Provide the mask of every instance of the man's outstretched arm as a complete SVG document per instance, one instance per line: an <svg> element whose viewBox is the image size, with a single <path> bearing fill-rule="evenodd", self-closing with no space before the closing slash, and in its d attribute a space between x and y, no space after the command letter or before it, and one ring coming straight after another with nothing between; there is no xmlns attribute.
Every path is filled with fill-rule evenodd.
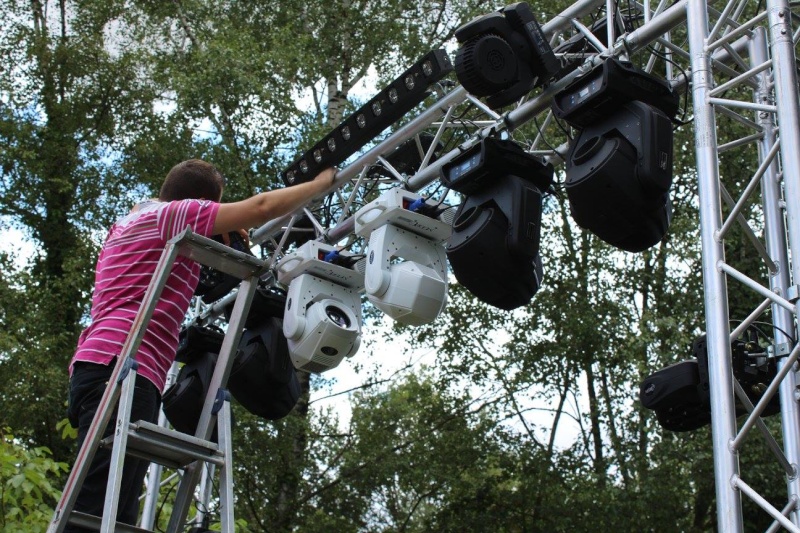
<svg viewBox="0 0 800 533"><path fill-rule="evenodd" d="M316 176L312 181L284 188L264 192L242 201L221 204L218 211L213 230L213 234L225 234L230 231L236 231L242 228L250 228L259 226L271 220L290 214L312 199L322 194L332 186L336 169L328 168Z"/></svg>

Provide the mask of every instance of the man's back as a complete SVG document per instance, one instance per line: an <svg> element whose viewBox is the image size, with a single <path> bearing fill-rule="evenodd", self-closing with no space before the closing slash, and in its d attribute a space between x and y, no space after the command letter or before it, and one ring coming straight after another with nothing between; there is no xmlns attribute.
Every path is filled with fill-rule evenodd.
<svg viewBox="0 0 800 533"><path fill-rule="evenodd" d="M219 204L202 200L184 200L173 202L147 202L112 226L98 258L92 305L91 325L82 333L73 361L78 360L107 364L119 354L154 273L166 242L189 226L196 233L206 236L211 234ZM177 348L179 329L198 281L199 265L195 262L180 256L174 266L149 324L136 358L140 365L139 373L154 383L159 390L163 389L165 377Z"/></svg>

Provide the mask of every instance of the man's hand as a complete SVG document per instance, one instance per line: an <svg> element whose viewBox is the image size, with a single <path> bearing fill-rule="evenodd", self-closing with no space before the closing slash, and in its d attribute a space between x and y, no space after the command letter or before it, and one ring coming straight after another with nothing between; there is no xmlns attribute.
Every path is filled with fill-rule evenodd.
<svg viewBox="0 0 800 533"><path fill-rule="evenodd" d="M243 229L235 230L242 238L245 243L249 246L249 234L247 230ZM222 238L223 242L226 246L230 246L231 244L229 233L230 232L222 233Z"/></svg>
<svg viewBox="0 0 800 533"><path fill-rule="evenodd" d="M337 169L330 167L320 172L314 179L313 181L322 183L328 186L333 185Z"/></svg>

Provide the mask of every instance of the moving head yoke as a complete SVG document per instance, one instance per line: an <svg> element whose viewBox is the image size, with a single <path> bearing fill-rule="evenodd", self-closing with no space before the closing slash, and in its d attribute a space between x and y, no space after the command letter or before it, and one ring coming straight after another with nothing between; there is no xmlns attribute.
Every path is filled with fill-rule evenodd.
<svg viewBox="0 0 800 533"><path fill-rule="evenodd" d="M365 269L365 289L370 302L393 319L404 324L418 325L433 322L442 311L447 301L447 275L445 250L442 243L451 233L450 223L438 219L439 210L437 205L426 200L417 194L395 188L384 193L377 199L360 209L355 215L355 233L368 240L368 257Z"/></svg>
<svg viewBox="0 0 800 533"><path fill-rule="evenodd" d="M527 2L519 2L505 7L498 11L478 17L457 29L455 35L461 46L457 52L454 63L457 78L467 91L479 97L486 97L486 102L493 110L512 103L536 87L544 85L547 80L560 69L560 65Z"/></svg>
<svg viewBox="0 0 800 533"><path fill-rule="evenodd" d="M447 257L456 277L461 284L479 299L498 308L508 310L527 304L538 290L541 283L543 272L539 249L543 194L551 187L553 175L553 166L528 153L514 142L495 138L486 138L443 166L439 177L445 185L466 195L456 214L452 233L446 247Z"/></svg>

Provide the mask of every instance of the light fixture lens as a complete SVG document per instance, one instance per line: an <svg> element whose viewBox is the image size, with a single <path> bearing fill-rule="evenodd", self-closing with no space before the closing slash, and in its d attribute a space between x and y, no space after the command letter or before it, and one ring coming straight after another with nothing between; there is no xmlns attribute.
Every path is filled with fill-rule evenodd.
<svg viewBox="0 0 800 533"><path fill-rule="evenodd" d="M297 171L292 170L287 173L287 181L291 184L293 184L295 180L296 172Z"/></svg>
<svg viewBox="0 0 800 533"><path fill-rule="evenodd" d="M373 102L371 107L373 112L373 113L376 117L380 115L382 110L380 102L375 101L377 102Z"/></svg>
<svg viewBox="0 0 800 533"><path fill-rule="evenodd" d="M366 125L366 119L363 113L357 114L356 121L359 128L364 128Z"/></svg>
<svg viewBox="0 0 800 533"><path fill-rule="evenodd" d="M319 163L322 161L322 153L321 149L315 149L313 153L313 156L316 162Z"/></svg>
<svg viewBox="0 0 800 533"><path fill-rule="evenodd" d="M341 130L341 133L344 140L348 140L351 138L351 134L349 126L343 126Z"/></svg>
<svg viewBox="0 0 800 533"><path fill-rule="evenodd" d="M430 61L425 61L422 66L423 72L426 77L428 77L433 73L433 69L432 62Z"/></svg>
<svg viewBox="0 0 800 533"><path fill-rule="evenodd" d="M397 90L395 88L391 88L388 93L388 95L390 102L394 104L398 101L399 97Z"/></svg>
<svg viewBox="0 0 800 533"><path fill-rule="evenodd" d="M336 150L336 144L335 139L331 137L327 141L327 145L328 149L332 152Z"/></svg>
<svg viewBox="0 0 800 533"><path fill-rule="evenodd" d="M409 75L405 77L404 82L406 86L409 90L413 89L415 85L415 81L414 80L413 75Z"/></svg>
<svg viewBox="0 0 800 533"><path fill-rule="evenodd" d="M300 167L301 172L305 173L308 172L308 162L307 164L306 160L301 160L299 164L299 169Z"/></svg>

